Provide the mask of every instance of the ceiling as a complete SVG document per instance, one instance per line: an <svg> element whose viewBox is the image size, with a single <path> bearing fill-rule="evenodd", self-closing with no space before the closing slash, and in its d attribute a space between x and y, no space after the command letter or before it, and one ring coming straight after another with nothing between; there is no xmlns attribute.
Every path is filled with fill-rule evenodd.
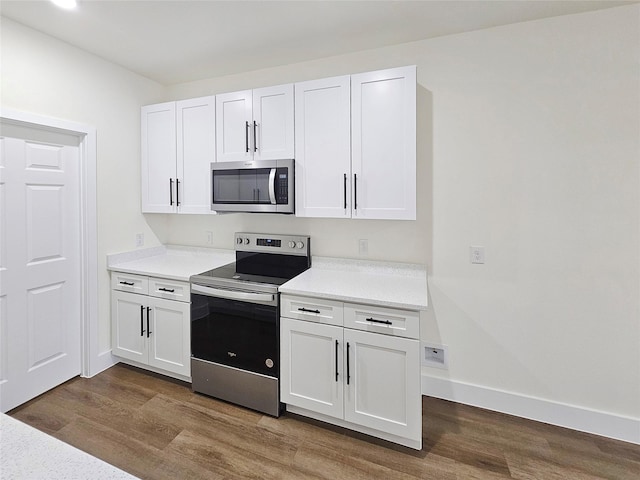
<svg viewBox="0 0 640 480"><path fill-rule="evenodd" d="M224 1L212 0L152 1L78 0L79 6L73 11L63 10L46 1L20 0L1 0L0 15L57 38L158 82L167 85L265 68L412 41L513 23L618 6L639 1L593 0L547 1L543 0L511 1L477 0L467 1L450 0L442 1L349 1Z"/></svg>

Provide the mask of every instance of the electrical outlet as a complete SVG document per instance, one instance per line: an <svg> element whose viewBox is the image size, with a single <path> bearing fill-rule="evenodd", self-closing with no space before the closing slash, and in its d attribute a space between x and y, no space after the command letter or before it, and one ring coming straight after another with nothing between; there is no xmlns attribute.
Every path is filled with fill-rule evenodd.
<svg viewBox="0 0 640 480"><path fill-rule="evenodd" d="M485 264L485 250L484 246L470 246L470 262L473 264Z"/></svg>
<svg viewBox="0 0 640 480"><path fill-rule="evenodd" d="M206 241L207 245L213 245L213 232L211 231L206 231Z"/></svg>
<svg viewBox="0 0 640 480"><path fill-rule="evenodd" d="M368 239L360 239L359 242L359 254L362 256L367 256L368 254Z"/></svg>
<svg viewBox="0 0 640 480"><path fill-rule="evenodd" d="M422 343L422 365L444 369L448 369L448 346L435 344Z"/></svg>
<svg viewBox="0 0 640 480"><path fill-rule="evenodd" d="M135 243L136 247L140 247L144 246L144 234L142 233L137 233L135 239Z"/></svg>

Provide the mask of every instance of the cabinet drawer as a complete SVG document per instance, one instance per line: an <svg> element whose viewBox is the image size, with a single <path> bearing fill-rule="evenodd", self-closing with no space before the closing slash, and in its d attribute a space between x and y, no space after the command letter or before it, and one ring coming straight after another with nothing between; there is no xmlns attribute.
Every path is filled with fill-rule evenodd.
<svg viewBox="0 0 640 480"><path fill-rule="evenodd" d="M112 289L148 295L148 277L117 272L111 272L111 283Z"/></svg>
<svg viewBox="0 0 640 480"><path fill-rule="evenodd" d="M281 316L289 318L297 319L339 326L343 326L343 303L327 299L322 299L307 297L282 295L281 300Z"/></svg>
<svg viewBox="0 0 640 480"><path fill-rule="evenodd" d="M419 339L419 312L406 310L393 309L364 305L344 303L344 324L345 328L349 328L396 336Z"/></svg>
<svg viewBox="0 0 640 480"><path fill-rule="evenodd" d="M151 296L180 301L185 302L190 302L190 290L188 282L184 282L154 278L149 278L149 295Z"/></svg>

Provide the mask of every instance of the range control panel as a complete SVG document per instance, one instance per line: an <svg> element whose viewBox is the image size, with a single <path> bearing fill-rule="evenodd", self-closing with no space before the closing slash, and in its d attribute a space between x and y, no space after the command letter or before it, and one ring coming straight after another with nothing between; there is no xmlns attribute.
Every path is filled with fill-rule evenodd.
<svg viewBox="0 0 640 480"><path fill-rule="evenodd" d="M236 232L235 235L235 248L237 251L260 252L264 252L310 256L310 236L294 235L260 234L254 233Z"/></svg>

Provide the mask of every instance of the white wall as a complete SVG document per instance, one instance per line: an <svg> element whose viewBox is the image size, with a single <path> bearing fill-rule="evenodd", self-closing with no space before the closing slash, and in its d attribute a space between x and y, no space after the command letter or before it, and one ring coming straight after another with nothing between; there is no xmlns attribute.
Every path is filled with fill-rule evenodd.
<svg viewBox="0 0 640 480"><path fill-rule="evenodd" d="M455 386L470 385L478 392L507 392L511 399L530 398L558 406L566 405L640 419L640 275L639 80L639 7L635 5L502 27L170 87L168 98L177 99L409 64L418 65L418 222L363 222L344 220L310 220L279 216L235 215L220 217L170 216L169 242L204 245L206 229L215 231L214 244L230 248L232 232L245 230L299 232L312 234L314 255L357 257L357 239L368 238L372 258L429 264L431 307L423 322L423 340L449 345L449 371L425 368L426 389L449 381L452 398ZM486 246L486 265L470 265L469 245Z"/></svg>
<svg viewBox="0 0 640 480"><path fill-rule="evenodd" d="M147 246L160 244L159 240L140 212L140 105L159 101L164 96L164 88L158 84L90 54L0 16L1 20L0 38L2 66L0 101L2 106L14 109L91 125L97 128L97 170L99 305L100 332L99 341L101 351L110 350L109 293L109 277L106 268L106 253L131 250L135 247L135 233L144 232ZM154 225L156 231L162 231L161 225Z"/></svg>
<svg viewBox="0 0 640 480"><path fill-rule="evenodd" d="M357 239L369 238L370 258L427 263L430 275L431 308L423 320L423 340L449 345L450 367L447 371L423 368L423 373L436 384L477 386L476 393L498 391L580 409L640 419L640 233L639 104L640 8L636 5L479 31L176 86L168 89L10 21L2 22L2 105L95 125L98 130L98 210L102 341L108 341L108 288L104 254L132 249L135 233L144 231L148 246L162 242L205 245L205 230L214 230L214 246L230 247L233 231L299 232L312 234L314 255L357 257ZM139 214L139 107L143 104L410 64L418 65L418 221L409 222L300 219L273 215L183 216ZM470 265L468 246L485 245L486 265Z"/></svg>

